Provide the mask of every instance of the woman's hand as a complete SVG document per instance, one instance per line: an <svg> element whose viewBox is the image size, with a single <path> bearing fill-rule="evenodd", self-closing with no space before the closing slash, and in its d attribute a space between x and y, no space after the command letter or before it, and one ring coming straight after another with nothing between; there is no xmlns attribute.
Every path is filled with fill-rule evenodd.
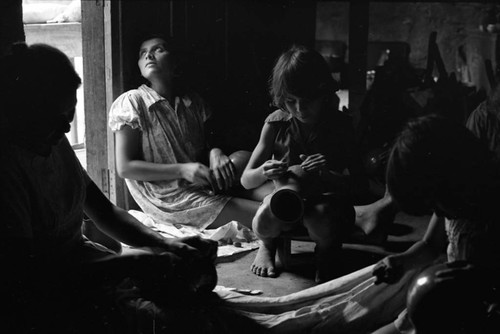
<svg viewBox="0 0 500 334"><path fill-rule="evenodd" d="M263 174L267 179L271 180L275 180L280 178L286 174L288 170L288 163L276 160L268 160L262 164L262 170Z"/></svg>
<svg viewBox="0 0 500 334"><path fill-rule="evenodd" d="M383 259L376 264L372 273L376 277L375 284L385 283L389 284L393 284L397 282L402 277L405 272L404 262L402 256L395 255L391 255Z"/></svg>
<svg viewBox="0 0 500 334"><path fill-rule="evenodd" d="M215 183L218 191L226 191L234 185L236 181L236 170L233 164L227 155L226 155L219 149L212 149L210 152L210 168L212 172L215 179Z"/></svg>
<svg viewBox="0 0 500 334"><path fill-rule="evenodd" d="M326 168L327 164L327 162L326 158L323 154L319 153L315 154L313 154L308 156L303 154L299 156L302 161L301 167L304 171L309 172L318 172Z"/></svg>
<svg viewBox="0 0 500 334"><path fill-rule="evenodd" d="M200 163L184 163L182 171L182 178L191 183L197 185L206 186L210 186L215 191L215 180L210 169L206 166Z"/></svg>
<svg viewBox="0 0 500 334"><path fill-rule="evenodd" d="M181 258L189 261L191 259L206 259L210 261L215 261L217 254L218 242L208 239L204 239L198 236L190 236L188 237L180 238L166 239L165 245L161 250L173 253Z"/></svg>

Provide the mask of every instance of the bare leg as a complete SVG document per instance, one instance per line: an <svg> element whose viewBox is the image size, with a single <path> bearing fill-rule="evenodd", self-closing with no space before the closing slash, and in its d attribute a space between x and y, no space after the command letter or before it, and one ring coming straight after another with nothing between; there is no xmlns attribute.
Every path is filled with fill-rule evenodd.
<svg viewBox="0 0 500 334"><path fill-rule="evenodd" d="M241 198L234 197L227 203L219 215L216 219L208 228L217 228L224 225L230 221L235 220L239 222L248 228L252 228L252 220L256 212L259 207L259 202Z"/></svg>
<svg viewBox="0 0 500 334"><path fill-rule="evenodd" d="M249 199L255 201L262 202L265 197L274 191L275 187L273 183L270 181L265 183L257 188L251 189L245 189L242 187L235 187L229 191L229 195L241 198Z"/></svg>
<svg viewBox="0 0 500 334"><path fill-rule="evenodd" d="M387 228L393 221L396 213L396 208L393 200L389 193L386 191L384 197L370 204L361 206L355 206L356 217L355 224L361 231L361 235L355 235L352 237L358 241L375 244L381 244L386 240L388 231Z"/></svg>
<svg viewBox="0 0 500 334"><path fill-rule="evenodd" d="M276 277L277 275L275 263L276 249L276 239L282 232L286 228L291 226L276 218L272 213L270 206L272 195L266 197L256 213L252 224L254 232L261 241L259 249L255 258L251 266L251 269L254 274L265 277Z"/></svg>
<svg viewBox="0 0 500 334"><path fill-rule="evenodd" d="M338 212L335 212L331 205L327 203L321 203L314 206L304 217L304 224L308 230L309 235L316 244L315 253L316 251L316 282L320 284L336 277L338 270L335 261L338 257L341 250L341 231L342 217L340 217Z"/></svg>

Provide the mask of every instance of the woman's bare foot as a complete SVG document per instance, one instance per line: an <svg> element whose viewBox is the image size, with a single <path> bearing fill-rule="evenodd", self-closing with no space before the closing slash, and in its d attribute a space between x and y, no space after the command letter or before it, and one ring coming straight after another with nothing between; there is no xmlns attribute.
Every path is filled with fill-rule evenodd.
<svg viewBox="0 0 500 334"><path fill-rule="evenodd" d="M261 242L259 249L255 258L251 266L251 271L255 274L259 276L266 277L277 277L275 262L276 248L275 240L271 241Z"/></svg>
<svg viewBox="0 0 500 334"><path fill-rule="evenodd" d="M388 233L388 226L393 223L396 212L391 196L387 195L373 203L366 205L354 207L356 215L355 220L355 225L360 229L352 234L352 240L372 244L380 245L386 241Z"/></svg>

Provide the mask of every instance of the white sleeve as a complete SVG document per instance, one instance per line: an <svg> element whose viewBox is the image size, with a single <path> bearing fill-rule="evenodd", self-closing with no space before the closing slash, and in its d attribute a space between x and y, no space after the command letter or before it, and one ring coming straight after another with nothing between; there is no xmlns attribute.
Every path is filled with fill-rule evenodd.
<svg viewBox="0 0 500 334"><path fill-rule="evenodd" d="M121 129L124 125L128 125L133 129L142 129L139 115L141 106L144 103L141 103L141 98L138 94L134 94L134 91L129 91L119 96L113 103L110 109L108 121L109 126L113 132Z"/></svg>

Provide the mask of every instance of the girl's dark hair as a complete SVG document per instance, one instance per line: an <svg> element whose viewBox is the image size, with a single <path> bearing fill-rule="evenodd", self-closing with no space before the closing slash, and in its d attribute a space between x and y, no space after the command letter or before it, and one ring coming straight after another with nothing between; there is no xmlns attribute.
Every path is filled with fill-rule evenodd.
<svg viewBox="0 0 500 334"><path fill-rule="evenodd" d="M312 49L299 45L293 45L290 49L284 52L278 59L273 69L272 75L269 81L270 89L270 93L274 104L278 107L283 109L285 100L287 95L291 94L298 97L312 99L321 96L326 96L333 95L338 89L338 84L332 77L328 65L322 55Z"/></svg>
<svg viewBox="0 0 500 334"><path fill-rule="evenodd" d="M387 186L390 193L403 211L412 214L425 214L432 210L435 203L451 203L455 206L463 206L465 216L471 213L470 209L479 205L492 185L492 175L496 175L492 153L468 130L463 125L437 115L427 115L409 121L396 140L390 155L386 172Z"/></svg>

